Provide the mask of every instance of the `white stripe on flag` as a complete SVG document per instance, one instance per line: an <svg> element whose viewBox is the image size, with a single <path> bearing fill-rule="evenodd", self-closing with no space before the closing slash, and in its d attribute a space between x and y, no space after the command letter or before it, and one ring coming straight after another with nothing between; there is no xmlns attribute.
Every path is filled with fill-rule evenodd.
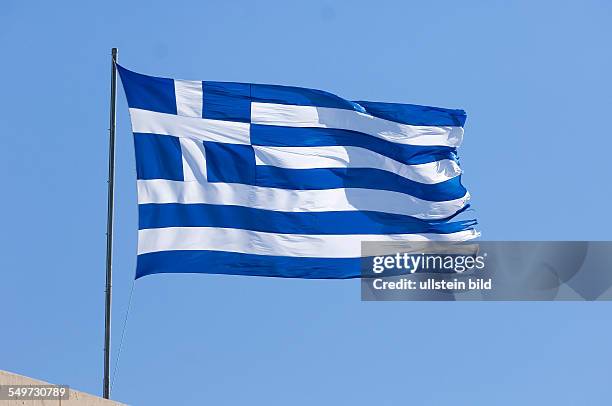
<svg viewBox="0 0 612 406"><path fill-rule="evenodd" d="M169 135L182 138L191 138L204 141L210 141L237 144L250 144L250 125L246 123L216 120L182 116L171 114L161 113L138 109L130 108L133 133L149 133L165 135Z"/></svg>
<svg viewBox="0 0 612 406"><path fill-rule="evenodd" d="M351 110L310 106L284 105L278 104L251 102L251 122L255 124L296 127L312 127L341 129L355 131L371 135L388 141L402 144L428 146L444 146L457 147L461 144L463 137L463 128L451 126L416 126L398 123Z"/></svg>
<svg viewBox="0 0 612 406"><path fill-rule="evenodd" d="M447 234L402 234L380 235L319 235L283 234L228 228L206 227L170 227L138 230L138 254L162 251L183 250L200 250L223 251L263 255L298 257L342 258L357 258L361 256L361 242L366 241L386 242L403 241L464 241L478 237L478 232L470 230Z"/></svg>
<svg viewBox="0 0 612 406"><path fill-rule="evenodd" d="M383 190L347 188L316 190L290 190L260 187L240 184L185 182L155 179L157 180L138 180L138 204L160 203L167 203L232 205L277 211L292 212L360 211L372 211L411 216L422 219L441 219L451 216L464 207L470 197L468 192L461 198L449 201L432 202L401 193Z"/></svg>
<svg viewBox="0 0 612 406"><path fill-rule="evenodd" d="M409 165L396 161L390 158L364 148L351 146L295 147L281 147L253 146L255 151L256 165L269 166L291 169L336 168L371 168L391 172L413 181L428 184L433 184L443 182L459 175L461 170L456 162L447 159L423 164Z"/></svg>
<svg viewBox="0 0 612 406"><path fill-rule="evenodd" d="M202 118L203 100L202 82L200 81L179 80L175 79L174 82L177 110L177 114L182 116Z"/></svg>
<svg viewBox="0 0 612 406"><path fill-rule="evenodd" d="M186 182L193 181L198 181L203 183L207 181L206 162L204 145L201 141L190 139L180 138L180 140L184 179Z"/></svg>

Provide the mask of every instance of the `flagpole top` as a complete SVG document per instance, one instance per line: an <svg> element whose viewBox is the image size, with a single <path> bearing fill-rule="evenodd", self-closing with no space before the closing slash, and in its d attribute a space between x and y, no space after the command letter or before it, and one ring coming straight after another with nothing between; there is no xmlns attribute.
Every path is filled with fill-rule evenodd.
<svg viewBox="0 0 612 406"><path fill-rule="evenodd" d="M118 48L113 47L111 50L112 57L115 62L116 62L117 55L118 51Z"/></svg>

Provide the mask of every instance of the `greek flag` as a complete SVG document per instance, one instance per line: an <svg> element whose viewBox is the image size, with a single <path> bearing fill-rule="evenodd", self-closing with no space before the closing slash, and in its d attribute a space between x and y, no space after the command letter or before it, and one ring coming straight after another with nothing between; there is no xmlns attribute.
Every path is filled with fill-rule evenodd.
<svg viewBox="0 0 612 406"><path fill-rule="evenodd" d="M465 111L405 104L346 100L325 91L287 86L168 79L142 75L117 66L130 110L136 157L139 221L137 277L158 273L204 273L306 278L351 278L360 276L361 241L461 241L478 237L474 221L452 219L468 207L469 194L462 185L456 150L463 140Z"/></svg>

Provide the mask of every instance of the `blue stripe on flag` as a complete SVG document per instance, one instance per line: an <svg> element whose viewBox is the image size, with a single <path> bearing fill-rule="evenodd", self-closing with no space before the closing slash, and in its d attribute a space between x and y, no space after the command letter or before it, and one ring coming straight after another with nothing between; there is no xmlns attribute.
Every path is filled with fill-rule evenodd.
<svg viewBox="0 0 612 406"><path fill-rule="evenodd" d="M460 175L443 182L432 184L427 184L416 182L383 170L364 168L328 168L306 169L289 169L270 166L256 166L256 174L255 185L265 187L300 190L312 190L346 188L357 188L377 190L387 190L407 194L427 201L444 201L457 199L463 197L466 193L466 189L462 186Z"/></svg>
<svg viewBox="0 0 612 406"><path fill-rule="evenodd" d="M268 256L219 251L162 251L138 255L137 261L136 278L158 273L199 273L278 277L291 278L326 279L344 279L360 277L361 258L319 258Z"/></svg>
<svg viewBox="0 0 612 406"><path fill-rule="evenodd" d="M358 103L365 108L368 113L374 116L392 121L410 125L431 126L456 126L463 127L465 123L467 116L464 110L456 109L449 109L408 104L386 103L378 102L358 101Z"/></svg>
<svg viewBox="0 0 612 406"><path fill-rule="evenodd" d="M365 148L405 164L421 164L446 159L456 160L456 148L441 146L418 146L395 143L358 132L338 129L322 128L307 128L275 126L251 124L251 145L285 147L289 146L302 147L331 146L351 146Z"/></svg>
<svg viewBox="0 0 612 406"><path fill-rule="evenodd" d="M333 94L324 91L297 87L273 85L251 84L251 97L253 102L281 104L294 105L312 106L334 108L359 111L359 107L352 103Z"/></svg>
<svg viewBox="0 0 612 406"><path fill-rule="evenodd" d="M435 221L426 221L407 216L376 212L360 211L328 212L282 212L237 206L202 204L186 204L171 203L167 204L139 204L139 229L174 227L207 227L236 228L275 233L317 234L326 235L359 234L402 234L435 233L447 234L471 229L476 223L475 219L449 222L439 220Z"/></svg>

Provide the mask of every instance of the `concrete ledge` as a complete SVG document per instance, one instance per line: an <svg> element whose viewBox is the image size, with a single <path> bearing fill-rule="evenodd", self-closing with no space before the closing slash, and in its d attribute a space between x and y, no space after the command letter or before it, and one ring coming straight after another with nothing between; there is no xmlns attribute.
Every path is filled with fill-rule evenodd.
<svg viewBox="0 0 612 406"><path fill-rule="evenodd" d="M70 389L69 400L0 400L0 406L69 406L73 405L86 406L120 406L124 404L102 398L82 392ZM41 381L24 376L0 370L0 385L46 385L50 383Z"/></svg>

